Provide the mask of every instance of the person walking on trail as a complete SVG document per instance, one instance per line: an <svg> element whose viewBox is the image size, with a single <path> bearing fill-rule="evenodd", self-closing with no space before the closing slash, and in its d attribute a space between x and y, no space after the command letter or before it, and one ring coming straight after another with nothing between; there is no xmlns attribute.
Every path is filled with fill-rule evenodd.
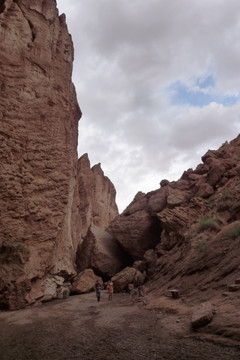
<svg viewBox="0 0 240 360"><path fill-rule="evenodd" d="M101 285L98 279L95 286L96 295L98 303L99 301L100 303L101 291Z"/></svg>
<svg viewBox="0 0 240 360"><path fill-rule="evenodd" d="M114 290L113 282L111 280L108 284L108 292L109 296L108 300L111 301L112 301L112 298Z"/></svg>

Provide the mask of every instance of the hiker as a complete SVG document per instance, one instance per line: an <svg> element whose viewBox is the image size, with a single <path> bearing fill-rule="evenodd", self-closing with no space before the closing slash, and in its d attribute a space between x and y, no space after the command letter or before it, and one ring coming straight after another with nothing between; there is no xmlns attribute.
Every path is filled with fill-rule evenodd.
<svg viewBox="0 0 240 360"><path fill-rule="evenodd" d="M95 286L96 295L98 303L100 301L101 291L101 285L98 279Z"/></svg>
<svg viewBox="0 0 240 360"><path fill-rule="evenodd" d="M111 301L112 301L112 297L114 289L113 283L111 280L108 284L108 292L109 296L108 300Z"/></svg>

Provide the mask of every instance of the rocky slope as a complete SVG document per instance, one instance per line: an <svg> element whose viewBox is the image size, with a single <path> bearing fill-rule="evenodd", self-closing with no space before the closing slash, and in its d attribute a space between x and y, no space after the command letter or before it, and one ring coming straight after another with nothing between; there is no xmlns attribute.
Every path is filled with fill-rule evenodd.
<svg viewBox="0 0 240 360"><path fill-rule="evenodd" d="M171 313L178 315L177 323L182 323L181 308L187 308L186 319L188 323L187 331L193 330L198 339L206 340L239 347L240 335L239 323L240 319L239 309L240 303L240 181L240 134L236 139L222 145L218 150L208 151L202 158L203 162L194 170L190 169L184 172L181 178L177 181L170 182L166 180L161 181L159 189L146 194L138 193L133 201L124 212L113 220L107 230L117 239L132 260L132 265L125 268L112 278L116 291L129 290L134 297L137 293L149 309L153 309L165 314L167 319ZM138 291L133 288L138 286Z"/></svg>
<svg viewBox="0 0 240 360"><path fill-rule="evenodd" d="M213 291L225 292L240 276L240 200L239 196L240 188L240 136L229 143L224 143L219 150L208 151L202 158L203 163L197 166L195 170L190 169L184 172L181 178L177 181L170 182L166 180L161 181L161 188L146 194L138 193L133 201L122 214L115 218L107 229L119 242L132 259L134 263L133 268L137 269L141 264L141 271L147 270L147 288L158 297L164 294L169 294L169 289L177 288L182 295L202 294L202 297L207 296ZM135 281L135 272L130 280ZM236 285L235 290L240 290L240 286Z"/></svg>
<svg viewBox="0 0 240 360"><path fill-rule="evenodd" d="M76 254L82 241L92 223L103 229L118 212L115 202L115 189L109 180L104 175L99 164L91 169L86 154L78 161L77 157L78 123L81 113L78 105L74 86L71 79L73 60L73 44L67 28L64 15L59 16L55 0L6 0L0 2L0 87L1 91L0 104L0 154L1 158L0 185L0 303L0 309L12 309L21 308L38 300L46 301L69 292L69 279L76 274Z"/></svg>

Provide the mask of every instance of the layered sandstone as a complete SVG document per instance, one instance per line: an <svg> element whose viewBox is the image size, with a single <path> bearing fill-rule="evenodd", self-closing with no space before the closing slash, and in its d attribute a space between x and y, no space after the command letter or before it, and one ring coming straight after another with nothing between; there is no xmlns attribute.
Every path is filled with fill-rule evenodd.
<svg viewBox="0 0 240 360"><path fill-rule="evenodd" d="M240 254L239 250L240 228L240 204L239 200L240 182L240 135L229 143L225 143L216 151L209 150L202 158L202 163L194 170L190 169L184 172L179 180L171 182L162 179L160 188L147 194L139 193L125 211L110 223L108 230L118 241L136 264L141 264L141 272L147 269L147 279L150 280L149 287L157 297L165 293L170 288L178 288L181 294L189 294L220 289L226 289L227 284L234 283L234 279L238 277L239 273Z"/></svg>
<svg viewBox="0 0 240 360"><path fill-rule="evenodd" d="M2 308L10 308L23 307L42 294L36 294L35 289L40 280L43 288L51 278L61 274L63 284L74 271L74 259L77 246L73 241L71 227L74 188L76 183L78 123L81 113L76 98L75 88L71 80L73 59L73 47L71 37L68 32L64 15L59 17L55 0L37 0L7 0L1 2L0 13L0 65L1 69L0 80L1 95L0 100L0 149L1 159L0 182L0 205L1 221L0 254L1 259L0 278L0 304Z"/></svg>

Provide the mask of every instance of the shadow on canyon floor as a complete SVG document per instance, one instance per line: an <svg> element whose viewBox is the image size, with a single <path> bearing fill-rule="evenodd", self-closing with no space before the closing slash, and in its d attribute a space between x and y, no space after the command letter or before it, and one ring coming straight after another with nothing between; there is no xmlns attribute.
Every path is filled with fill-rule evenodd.
<svg viewBox="0 0 240 360"><path fill-rule="evenodd" d="M192 307L179 300L175 300L168 298L162 298L157 304L146 298L135 298L127 294L115 294L112 302L108 302L107 293L103 290L100 304L96 300L95 293L73 296L65 300L56 300L38 307L34 307L18 311L8 312L0 312L0 360L38 360L42 359L57 360L79 359L84 360L140 360L181 359L212 360L217 359L232 360L240 358L240 344L229 339L212 337L199 333L193 333L190 327Z"/></svg>

